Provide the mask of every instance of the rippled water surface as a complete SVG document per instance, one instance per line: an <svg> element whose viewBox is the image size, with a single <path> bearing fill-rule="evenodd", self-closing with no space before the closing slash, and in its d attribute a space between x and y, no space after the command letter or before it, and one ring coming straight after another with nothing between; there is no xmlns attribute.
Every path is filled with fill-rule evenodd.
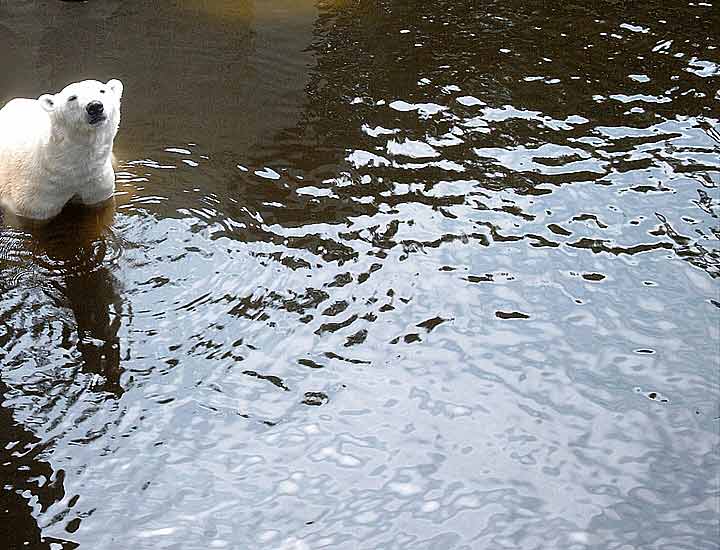
<svg viewBox="0 0 720 550"><path fill-rule="evenodd" d="M0 101L56 90L73 80L121 78L125 85L123 120L116 144L118 190L114 209L67 211L46 227L0 224L0 538L2 548L105 549L697 549L718 548L719 335L720 25L717 2L576 3L253 0L82 3L40 0L0 4Z"/></svg>

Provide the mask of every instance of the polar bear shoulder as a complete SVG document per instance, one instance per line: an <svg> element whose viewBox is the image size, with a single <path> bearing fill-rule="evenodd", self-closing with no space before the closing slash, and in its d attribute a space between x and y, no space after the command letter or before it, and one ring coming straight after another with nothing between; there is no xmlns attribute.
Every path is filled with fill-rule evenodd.
<svg viewBox="0 0 720 550"><path fill-rule="evenodd" d="M37 100L21 98L17 98L12 100L0 110L0 141L9 149L23 150L23 145L36 143L38 141L48 141L50 133L50 119L47 112L40 106Z"/></svg>

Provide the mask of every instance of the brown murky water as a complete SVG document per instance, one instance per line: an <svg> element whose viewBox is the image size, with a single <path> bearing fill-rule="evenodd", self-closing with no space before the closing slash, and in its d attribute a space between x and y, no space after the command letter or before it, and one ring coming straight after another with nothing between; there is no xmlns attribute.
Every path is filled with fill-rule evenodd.
<svg viewBox="0 0 720 550"><path fill-rule="evenodd" d="M719 351L718 319L720 140L720 25L717 2L570 3L554 6L516 2L290 1L65 2L45 0L0 4L0 101L56 90L73 80L121 78L125 85L123 119L115 150L119 163L116 208L68 211L45 228L0 224L0 547L71 549L449 549L716 548L718 527Z"/></svg>

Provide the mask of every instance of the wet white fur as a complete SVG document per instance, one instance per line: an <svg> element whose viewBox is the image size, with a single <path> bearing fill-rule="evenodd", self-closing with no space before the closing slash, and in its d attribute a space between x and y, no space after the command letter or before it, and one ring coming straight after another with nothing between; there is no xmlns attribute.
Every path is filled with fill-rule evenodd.
<svg viewBox="0 0 720 550"><path fill-rule="evenodd" d="M118 80L113 79L106 83L90 80L71 84L55 95L42 95L37 100L20 98L13 99L0 110L0 205L23 217L44 220L56 216L69 201L76 200L88 205L99 203L111 197L115 188L115 177L112 165L112 149L120 118L120 100L124 85ZM103 102L106 120L94 125L89 124L86 109L87 104L94 100Z"/></svg>

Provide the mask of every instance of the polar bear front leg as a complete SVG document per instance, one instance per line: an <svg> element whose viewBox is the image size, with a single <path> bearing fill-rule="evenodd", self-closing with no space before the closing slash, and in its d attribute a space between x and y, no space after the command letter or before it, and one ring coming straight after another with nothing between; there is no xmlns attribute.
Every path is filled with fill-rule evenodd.
<svg viewBox="0 0 720 550"><path fill-rule="evenodd" d="M111 165L99 180L89 185L79 193L79 198L81 203L88 206L97 205L106 201L114 195L115 189L115 175Z"/></svg>
<svg viewBox="0 0 720 550"><path fill-rule="evenodd" d="M0 204L4 211L19 219L30 220L41 222L47 221L59 214L65 204L50 201L45 203L39 202L26 202L20 203L10 200L2 200Z"/></svg>

